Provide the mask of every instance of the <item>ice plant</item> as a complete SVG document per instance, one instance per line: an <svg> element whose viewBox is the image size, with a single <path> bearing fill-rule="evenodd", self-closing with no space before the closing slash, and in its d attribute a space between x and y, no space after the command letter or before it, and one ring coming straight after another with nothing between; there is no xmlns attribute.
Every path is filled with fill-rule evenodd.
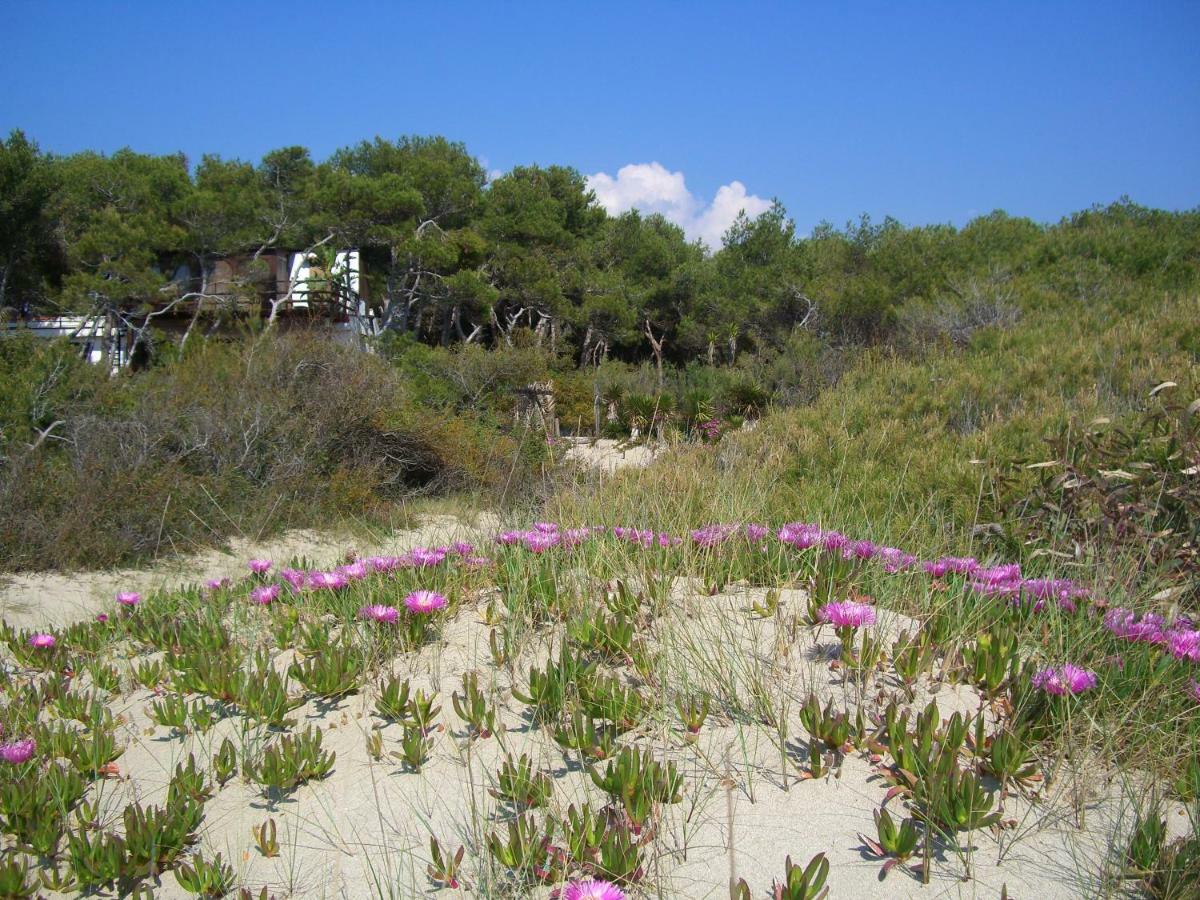
<svg viewBox="0 0 1200 900"><path fill-rule="evenodd" d="M119 592L116 596L117 603L123 606L132 607L137 605L143 600L139 592L128 591L130 592Z"/></svg>
<svg viewBox="0 0 1200 900"><path fill-rule="evenodd" d="M204 582L205 589L211 592L227 587L230 583L229 578L216 578L212 579L209 579Z"/></svg>
<svg viewBox="0 0 1200 900"><path fill-rule="evenodd" d="M43 633L36 633L30 637L28 642L31 647L38 649L48 649L53 648L56 644L56 639L53 634Z"/></svg>
<svg viewBox="0 0 1200 900"><path fill-rule="evenodd" d="M796 549L807 549L814 546L822 540L822 531L819 526L811 523L789 523L782 526L777 534L779 540L790 545Z"/></svg>
<svg viewBox="0 0 1200 900"><path fill-rule="evenodd" d="M533 530L522 535L522 541L525 547L532 552L537 553L545 552L560 543L562 537L556 532L550 532L539 530Z"/></svg>
<svg viewBox="0 0 1200 900"><path fill-rule="evenodd" d="M266 559L250 559L247 564L252 573L258 575L262 575L266 573L271 569L273 564L272 560Z"/></svg>
<svg viewBox="0 0 1200 900"><path fill-rule="evenodd" d="M626 900L626 895L620 888L608 881L589 879L569 883L562 891L562 900Z"/></svg>
<svg viewBox="0 0 1200 900"><path fill-rule="evenodd" d="M1034 687L1039 688L1050 694L1060 696L1068 694L1078 694L1095 687L1097 680L1096 673L1068 663L1058 667L1045 668L1034 675L1032 682Z"/></svg>
<svg viewBox="0 0 1200 900"><path fill-rule="evenodd" d="M829 602L820 608L819 614L822 621L832 624L837 628L857 628L873 624L876 619L875 609L868 604L854 601Z"/></svg>
<svg viewBox="0 0 1200 900"><path fill-rule="evenodd" d="M447 598L441 594L431 590L419 590L411 593L406 597L404 602L407 609L411 612L417 614L427 614L444 608L447 603Z"/></svg>
<svg viewBox="0 0 1200 900"><path fill-rule="evenodd" d="M842 645L842 652L848 663L854 660L854 633L856 629L873 624L876 619L875 611L869 604L852 601L829 602L820 607L818 614L821 621L832 624Z"/></svg>
<svg viewBox="0 0 1200 900"><path fill-rule="evenodd" d="M6 762L13 765L25 763L31 759L35 750L35 743L31 738L19 741L0 744L0 757Z"/></svg>
<svg viewBox="0 0 1200 900"><path fill-rule="evenodd" d="M398 611L395 607L379 604L364 606L358 611L361 618L384 624L391 624L395 623L398 617Z"/></svg>
<svg viewBox="0 0 1200 900"><path fill-rule="evenodd" d="M409 565L420 568L439 565L446 557L446 548L433 548L415 547L404 558Z"/></svg>
<svg viewBox="0 0 1200 900"><path fill-rule="evenodd" d="M253 603L260 605L268 605L280 596L282 588L279 584L259 586L251 591L250 598Z"/></svg>

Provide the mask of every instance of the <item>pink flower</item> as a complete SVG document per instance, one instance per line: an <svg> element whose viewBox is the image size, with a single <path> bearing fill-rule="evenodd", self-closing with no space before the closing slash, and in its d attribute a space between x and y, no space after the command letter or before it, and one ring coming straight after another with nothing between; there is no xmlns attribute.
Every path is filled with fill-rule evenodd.
<svg viewBox="0 0 1200 900"><path fill-rule="evenodd" d="M533 530L543 533L554 533L558 531L559 527L556 523L544 522L535 522L533 525Z"/></svg>
<svg viewBox="0 0 1200 900"><path fill-rule="evenodd" d="M881 547L878 553L878 558L883 561L885 572L893 574L910 567L916 562L916 557L898 548L892 547Z"/></svg>
<svg viewBox="0 0 1200 900"><path fill-rule="evenodd" d="M265 574L271 569L273 564L272 560L266 559L252 559L248 561L248 566L252 573L259 575Z"/></svg>
<svg viewBox="0 0 1200 900"><path fill-rule="evenodd" d="M864 560L872 558L878 554L879 550L878 546L874 542L867 540L853 541L849 546L843 549L843 555L845 559L855 558Z"/></svg>
<svg viewBox="0 0 1200 900"><path fill-rule="evenodd" d="M451 550L457 555L464 557L468 557L474 554L475 547L469 543L459 541L453 543L451 546Z"/></svg>
<svg viewBox="0 0 1200 900"><path fill-rule="evenodd" d="M417 614L427 614L444 608L447 604L447 598L439 593L427 590L419 590L411 593L406 597L404 602L407 609L411 612Z"/></svg>
<svg viewBox="0 0 1200 900"><path fill-rule="evenodd" d="M562 892L562 900L626 900L626 894L614 884L601 880L588 879L569 883Z"/></svg>
<svg viewBox="0 0 1200 900"><path fill-rule="evenodd" d="M117 603L124 606L132 607L137 605L143 600L139 592L119 592L116 596Z"/></svg>
<svg viewBox="0 0 1200 900"><path fill-rule="evenodd" d="M366 577L368 573L368 567L366 562L360 560L340 567L336 570L351 580L360 580Z"/></svg>
<svg viewBox="0 0 1200 900"><path fill-rule="evenodd" d="M1049 667L1038 672L1032 679L1033 686L1053 695L1077 694L1095 687L1097 680L1096 673L1069 663L1059 667Z"/></svg>
<svg viewBox="0 0 1200 900"><path fill-rule="evenodd" d="M36 633L30 637L28 642L31 647L39 649L46 649L53 648L56 644L56 639L53 634L43 633Z"/></svg>
<svg viewBox="0 0 1200 900"><path fill-rule="evenodd" d="M560 535L556 532L546 532L537 530L533 530L525 533L522 537L522 541L527 549L535 553L540 553L550 549L558 544L561 539Z"/></svg>
<svg viewBox="0 0 1200 900"><path fill-rule="evenodd" d="M395 623L398 617L398 610L392 606L378 604L362 607L359 611L360 617L366 619L385 624L391 624Z"/></svg>
<svg viewBox="0 0 1200 900"><path fill-rule="evenodd" d="M927 572L937 579L951 573L969 575L974 573L980 568L978 561L970 557L961 558L953 557L946 557L933 562L922 563Z"/></svg>
<svg viewBox="0 0 1200 900"><path fill-rule="evenodd" d="M372 556L367 559L366 562L374 572L380 573L392 571L400 567L402 563L399 557L391 556Z"/></svg>
<svg viewBox="0 0 1200 900"><path fill-rule="evenodd" d="M222 589L228 586L230 582L228 578L221 578L217 579L210 579L205 581L204 584L205 589L211 592Z"/></svg>
<svg viewBox="0 0 1200 900"><path fill-rule="evenodd" d="M96 616L96 622L103 624L109 622L109 617L106 613L101 613Z"/></svg>
<svg viewBox="0 0 1200 900"><path fill-rule="evenodd" d="M282 589L281 585L277 584L259 586L251 591L250 598L253 603L261 605L268 605L280 596Z"/></svg>
<svg viewBox="0 0 1200 900"><path fill-rule="evenodd" d="M765 526L753 523L748 523L744 528L747 538L752 542L760 542L769 534L769 529Z"/></svg>
<svg viewBox="0 0 1200 900"><path fill-rule="evenodd" d="M1118 607L1110 610L1104 617L1104 626L1116 636L1127 640L1157 643L1163 640L1165 625L1163 617L1150 613L1138 616L1130 610Z"/></svg>
<svg viewBox="0 0 1200 900"><path fill-rule="evenodd" d="M875 609L868 604L851 601L827 603L819 609L819 616L822 621L832 624L839 628L857 628L873 624L876 619Z"/></svg>
<svg viewBox="0 0 1200 900"><path fill-rule="evenodd" d="M1168 652L1178 659L1186 659L1192 662L1200 662L1200 630L1187 629L1179 628L1177 622L1172 631L1167 636L1166 645Z"/></svg>
<svg viewBox="0 0 1200 900"><path fill-rule="evenodd" d="M726 540L734 530L734 526L713 524L691 532L693 542L701 548L709 549L716 546Z"/></svg>
<svg viewBox="0 0 1200 900"><path fill-rule="evenodd" d="M818 525L810 523L789 523L782 526L777 534L779 540L801 550L813 547L821 541L823 532Z"/></svg>
<svg viewBox="0 0 1200 900"><path fill-rule="evenodd" d="M446 548L433 548L415 547L404 558L410 565L421 568L435 566L443 562L446 555Z"/></svg>
<svg viewBox="0 0 1200 900"><path fill-rule="evenodd" d="M307 573L294 569L286 568L280 571L279 576L291 586L294 591L299 591L305 586L308 580Z"/></svg>
<svg viewBox="0 0 1200 900"><path fill-rule="evenodd" d="M324 588L334 590L345 588L349 583L349 579L344 575L338 572L309 572L307 575L307 582L310 587L315 588Z"/></svg>
<svg viewBox="0 0 1200 900"><path fill-rule="evenodd" d="M0 745L0 758L10 764L21 764L31 760L35 750L35 743L31 738L19 741Z"/></svg>

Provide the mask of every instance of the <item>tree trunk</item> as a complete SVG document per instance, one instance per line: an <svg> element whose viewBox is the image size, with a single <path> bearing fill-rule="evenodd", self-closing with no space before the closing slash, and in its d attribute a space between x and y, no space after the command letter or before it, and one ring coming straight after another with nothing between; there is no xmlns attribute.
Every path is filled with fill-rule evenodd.
<svg viewBox="0 0 1200 900"><path fill-rule="evenodd" d="M663 356L662 351L665 338L655 338L649 319L645 320L645 332L650 342L656 365L658 385L658 389L661 394L664 385L663 364Z"/></svg>

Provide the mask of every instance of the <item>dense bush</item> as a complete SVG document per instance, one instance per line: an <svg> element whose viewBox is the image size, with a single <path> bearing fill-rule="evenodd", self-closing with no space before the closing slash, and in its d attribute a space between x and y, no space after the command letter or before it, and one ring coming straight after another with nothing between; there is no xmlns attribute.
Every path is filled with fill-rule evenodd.
<svg viewBox="0 0 1200 900"><path fill-rule="evenodd" d="M489 420L418 402L411 381L384 359L312 335L296 334L233 342L198 343L174 363L105 381L56 344L0 340L8 402L0 485L0 565L6 568L106 565L210 542L238 532L255 534L342 517L388 521L395 502L415 493L452 490L511 491L522 484L538 446L500 432ZM36 435L54 421L59 424L39 445Z"/></svg>

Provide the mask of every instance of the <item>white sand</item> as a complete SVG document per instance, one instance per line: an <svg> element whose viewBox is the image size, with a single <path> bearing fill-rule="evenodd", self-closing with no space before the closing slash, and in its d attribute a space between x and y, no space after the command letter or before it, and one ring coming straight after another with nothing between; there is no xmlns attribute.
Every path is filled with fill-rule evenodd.
<svg viewBox="0 0 1200 900"><path fill-rule="evenodd" d="M1020 825L999 835L984 830L961 836L960 847L938 850L932 883L924 887L913 873L898 868L880 882L880 862L867 857L858 832L874 835L872 816L888 788L866 759L851 754L836 773L812 782L795 777L807 764L807 738L797 721L798 704L809 691L854 700L859 696L828 663L832 635L803 630L796 642L782 640L775 619L750 619L743 609L764 592L740 590L710 598L682 594L654 633L688 688L748 699L755 671L771 672L771 702L788 697L790 785L783 789L776 731L751 721L723 719L715 710L694 746L685 741L668 700L662 720L645 728L638 742L677 762L687 781L683 802L666 808L644 882L632 896L726 898L731 865L760 898L782 871L786 855L803 864L816 852L825 852L832 863L831 898L998 897L1003 884L1012 898L1094 897L1101 893L1098 880L1114 831L1129 827L1131 790L1093 778L1057 781L1038 805L1010 797L1005 812ZM413 897L436 893L424 873L431 832L453 851L467 845L462 877L475 897L546 897L546 889L489 881L486 831L502 829L503 811L487 791L505 750L528 754L555 778L555 811L589 800L598 809L604 798L572 761L566 760L547 733L528 724L521 704L511 699L509 675L490 666L486 627L468 607L446 626L442 641L396 661L395 670L441 692L443 732L437 734L434 755L421 774L408 773L393 759L371 760L365 738L380 724L371 714L370 689L324 711L312 702L296 712L300 727L311 722L325 730L325 745L338 754L331 777L303 787L273 807L252 786L236 778L207 805L201 843L207 854L219 850L253 891L264 885L280 897ZM172 737L144 715L150 692L141 690L121 701L130 745L118 765L134 779L101 783L103 809L114 815L133 797L160 802L173 766L191 751L209 760L226 733L239 740L235 720L226 720L206 736ZM467 743L449 697L469 669L479 669L481 688L493 688L508 730L502 735ZM922 684L916 699L918 707L934 696L943 715L979 708L979 696L970 687ZM277 822L282 855L268 860L255 849L250 830L270 817ZM1086 792L1084 827L1078 827L1069 797L1077 788ZM383 727L385 753L398 748L401 726ZM539 653L534 647L515 668L519 686ZM893 634L908 625L904 618L885 616L879 631ZM168 874L157 897L184 896ZM783 592L785 612L804 602L800 591ZM880 678L864 700L895 689ZM898 818L904 815L900 798L888 805Z"/></svg>

